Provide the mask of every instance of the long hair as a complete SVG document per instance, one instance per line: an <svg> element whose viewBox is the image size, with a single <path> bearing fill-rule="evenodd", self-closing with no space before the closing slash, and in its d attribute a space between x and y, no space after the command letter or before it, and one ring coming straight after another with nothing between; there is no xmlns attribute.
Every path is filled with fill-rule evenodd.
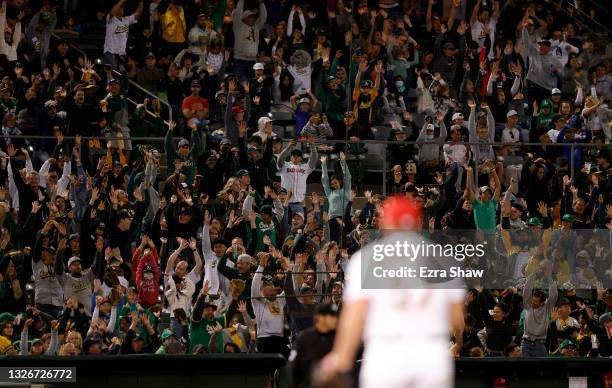
<svg viewBox="0 0 612 388"><path fill-rule="evenodd" d="M282 101L286 101L290 100L290 98L294 93L293 86L294 82L294 78L285 68L281 73L279 79L279 88L281 99ZM288 77L290 81L288 85L283 85L283 78Z"/></svg>
<svg viewBox="0 0 612 388"><path fill-rule="evenodd" d="M222 201L227 201L229 193L232 191L232 186L237 183L239 183L239 182L238 178L234 177L232 177L228 179L228 180L225 184L222 190L218 193L217 198Z"/></svg>

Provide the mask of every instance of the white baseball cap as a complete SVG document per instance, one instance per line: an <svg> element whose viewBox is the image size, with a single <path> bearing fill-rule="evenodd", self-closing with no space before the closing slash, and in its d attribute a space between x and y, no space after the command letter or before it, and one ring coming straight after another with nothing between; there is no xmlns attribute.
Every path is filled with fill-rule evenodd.
<svg viewBox="0 0 612 388"><path fill-rule="evenodd" d="M263 63L259 62L253 65L253 70L264 70L265 67Z"/></svg>
<svg viewBox="0 0 612 388"><path fill-rule="evenodd" d="M551 92L551 95L560 94L562 94L561 90L557 88L553 88Z"/></svg>
<svg viewBox="0 0 612 388"><path fill-rule="evenodd" d="M298 104L305 103L311 104L310 103L310 99L308 98L302 98L298 100Z"/></svg>
<svg viewBox="0 0 612 388"><path fill-rule="evenodd" d="M435 128L433 124L427 124L425 128L427 129L425 130L429 130L433 131Z"/></svg>
<svg viewBox="0 0 612 388"><path fill-rule="evenodd" d="M264 116L258 119L258 129L261 131L265 128L266 124L272 121L269 117Z"/></svg>
<svg viewBox="0 0 612 388"><path fill-rule="evenodd" d="M464 117L462 113L461 112L457 112L452 115L452 121L453 121L457 119L463 119Z"/></svg>
<svg viewBox="0 0 612 388"><path fill-rule="evenodd" d="M512 116L518 115L518 112L515 110L510 110L509 112L508 110L506 117L508 118Z"/></svg>

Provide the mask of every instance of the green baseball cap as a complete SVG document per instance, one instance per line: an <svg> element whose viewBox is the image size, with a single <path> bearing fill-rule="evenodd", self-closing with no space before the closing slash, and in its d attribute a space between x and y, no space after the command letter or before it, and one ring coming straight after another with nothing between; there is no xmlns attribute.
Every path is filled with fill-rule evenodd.
<svg viewBox="0 0 612 388"><path fill-rule="evenodd" d="M0 314L0 324L4 323L8 321L12 321L11 322L15 320L16 316L8 312L5 312Z"/></svg>
<svg viewBox="0 0 612 388"><path fill-rule="evenodd" d="M527 225L532 226L542 226L542 224L539 218L535 217L528 218Z"/></svg>
<svg viewBox="0 0 612 388"><path fill-rule="evenodd" d="M575 221L575 217L571 214L567 213L563 215L562 220L562 221L571 222L573 223Z"/></svg>
<svg viewBox="0 0 612 388"><path fill-rule="evenodd" d="M162 342L172 336L176 337L175 333L171 330L169 329L165 329L162 333L160 337L160 339Z"/></svg>

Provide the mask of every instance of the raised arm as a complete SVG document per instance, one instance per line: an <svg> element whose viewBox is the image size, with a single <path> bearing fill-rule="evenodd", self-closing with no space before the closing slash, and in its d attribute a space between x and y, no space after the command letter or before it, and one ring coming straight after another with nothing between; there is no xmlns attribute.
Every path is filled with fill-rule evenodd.
<svg viewBox="0 0 612 388"><path fill-rule="evenodd" d="M331 190L328 172L327 163L326 164L327 157L322 155L321 160L321 165L322 169L321 182L325 195L329 198L331 194Z"/></svg>
<svg viewBox="0 0 612 388"><path fill-rule="evenodd" d="M468 165L465 169L466 175L466 185L464 193L464 198L469 201L473 201L474 197L473 186L473 176L472 167Z"/></svg>
<svg viewBox="0 0 612 388"><path fill-rule="evenodd" d="M248 194L245 199L243 205L243 210L242 208L243 216L246 220L247 219L249 214L252 210L253 204L255 200L254 196L250 194Z"/></svg>
<svg viewBox="0 0 612 388"><path fill-rule="evenodd" d="M528 277L523 289L523 305L524 305L526 309L530 308L531 304L533 289L534 281L535 283L536 272L534 272ZM555 289L555 293L556 295L556 291Z"/></svg>
<svg viewBox="0 0 612 388"><path fill-rule="evenodd" d="M126 1L127 0L119 0L112 8L109 14L110 16L117 17L117 18L121 17L121 12L123 8Z"/></svg>
<svg viewBox="0 0 612 388"><path fill-rule="evenodd" d="M295 145L295 141L293 139L286 148L282 150L281 154L279 155L277 163L277 167L279 170L282 169L283 165L284 165L285 161L291 150Z"/></svg>

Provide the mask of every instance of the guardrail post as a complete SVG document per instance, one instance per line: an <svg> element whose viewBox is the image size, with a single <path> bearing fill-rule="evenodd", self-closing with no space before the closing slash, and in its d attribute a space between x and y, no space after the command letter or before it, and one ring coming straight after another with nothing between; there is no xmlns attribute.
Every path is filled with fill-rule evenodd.
<svg viewBox="0 0 612 388"><path fill-rule="evenodd" d="M383 175L382 179L382 183L383 187L382 188L382 192L383 196L386 196L386 192L387 170L387 162L386 164L387 158L387 144L383 144L383 150L382 167Z"/></svg>
<svg viewBox="0 0 612 388"><path fill-rule="evenodd" d="M573 184L574 174L575 169L574 156L574 151L575 153L574 147L574 143L571 143L570 162L570 177L572 181L572 185Z"/></svg>

